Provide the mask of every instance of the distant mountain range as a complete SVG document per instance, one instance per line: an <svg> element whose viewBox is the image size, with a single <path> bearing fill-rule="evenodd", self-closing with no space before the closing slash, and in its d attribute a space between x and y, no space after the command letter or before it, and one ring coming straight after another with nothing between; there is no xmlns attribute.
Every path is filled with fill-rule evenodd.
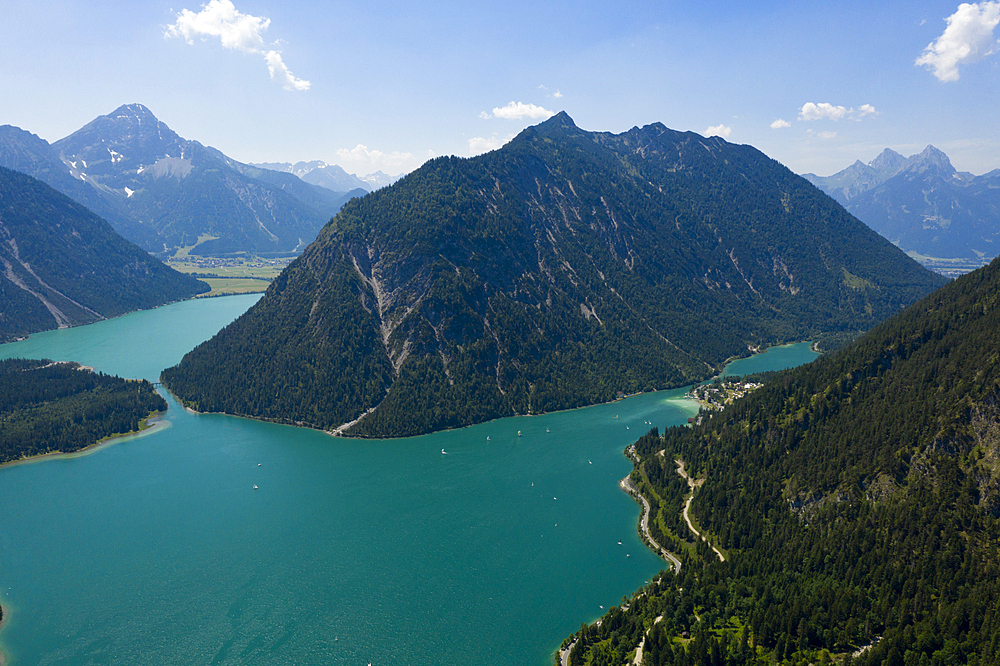
<svg viewBox="0 0 1000 666"><path fill-rule="evenodd" d="M0 343L38 331L89 323L139 309L152 307L208 291L208 285L172 269L117 234L108 223L81 205L42 182L24 174L0 167Z"/></svg>
<svg viewBox="0 0 1000 666"><path fill-rule="evenodd" d="M0 127L0 165L37 177L107 219L122 235L150 252L171 254L179 248L192 248L191 253L206 255L242 252L299 252L314 239L319 229L352 197L367 193L359 188L339 193L304 182L295 176L242 164L214 149L180 137L141 104L129 104L99 118L51 145L31 133L9 125Z"/></svg>
<svg viewBox="0 0 1000 666"><path fill-rule="evenodd" d="M527 129L501 149L470 159L436 158L390 186L350 202L246 314L162 374L165 384L188 405L198 410L226 412L376 437L411 435L517 414L545 412L611 400L618 394L680 386L714 374L729 359L762 345L812 338L827 332L864 330L947 282L920 266L799 177L755 149L654 124L618 135L582 131L564 112Z"/></svg>
<svg viewBox="0 0 1000 666"><path fill-rule="evenodd" d="M305 162L301 161L294 164L286 162L276 163L252 163L251 166L286 173L291 173L306 182L338 192L354 190L359 188L370 192L389 185L398 180L400 176L389 176L380 170L362 177L347 173L342 167L319 161L313 161Z"/></svg>
<svg viewBox="0 0 1000 666"><path fill-rule="evenodd" d="M804 177L838 201L850 212L905 251L922 258L972 260L976 266L1000 254L1000 168L979 177L956 170L945 153L931 146L920 153L906 158L888 148L868 164L857 161L846 169L827 178L805 173Z"/></svg>

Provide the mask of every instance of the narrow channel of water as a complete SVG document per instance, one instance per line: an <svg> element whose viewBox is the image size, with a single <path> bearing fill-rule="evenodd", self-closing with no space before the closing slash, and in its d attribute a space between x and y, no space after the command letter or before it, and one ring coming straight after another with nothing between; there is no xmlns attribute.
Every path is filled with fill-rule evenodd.
<svg viewBox="0 0 1000 666"><path fill-rule="evenodd" d="M0 601L8 611L0 642L12 665L26 664L404 664L479 663L548 666L561 639L636 589L665 565L641 544L635 529L640 509L616 484L632 468L621 451L650 427L683 423L697 408L680 390L641 395L611 404L535 417L514 418L406 440L364 441L333 438L319 432L218 415L190 415L171 400L165 430L119 442L82 457L52 459L0 469ZM110 374L151 379L254 303L257 295L179 303L80 328L45 333L0 348L0 355L76 360ZM814 356L805 345L772 349L769 367L780 367L791 353L798 364Z"/></svg>

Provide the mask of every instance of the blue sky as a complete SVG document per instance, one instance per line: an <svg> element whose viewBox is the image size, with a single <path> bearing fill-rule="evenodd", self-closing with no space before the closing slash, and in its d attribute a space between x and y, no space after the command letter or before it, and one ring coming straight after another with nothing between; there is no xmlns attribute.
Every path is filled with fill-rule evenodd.
<svg viewBox="0 0 1000 666"><path fill-rule="evenodd" d="M795 171L828 175L858 160L869 161L887 146L909 156L931 143L947 153L957 168L979 174L1000 167L1000 0L961 5L956 2L656 2L439 2L262 0L158 1L5 0L0 33L5 67L0 70L0 124L13 124L53 142L124 103L142 103L177 132L245 162L323 160L362 175L379 169L394 174L414 169L431 156L450 154L468 156L496 146L555 111L566 110L582 129L616 133L654 122L753 145Z"/></svg>

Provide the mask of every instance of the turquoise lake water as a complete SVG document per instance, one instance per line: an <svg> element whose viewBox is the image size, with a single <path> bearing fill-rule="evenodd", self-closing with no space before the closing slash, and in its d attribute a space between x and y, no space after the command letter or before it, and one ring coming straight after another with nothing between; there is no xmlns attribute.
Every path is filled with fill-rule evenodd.
<svg viewBox="0 0 1000 666"><path fill-rule="evenodd" d="M730 362L721 373L722 376L742 376L770 370L780 370L808 363L817 357L817 353L812 350L810 343L796 343L792 344L772 347L759 354Z"/></svg>
<svg viewBox="0 0 1000 666"><path fill-rule="evenodd" d="M319 432L225 416L188 414L172 400L160 431L118 441L85 455L50 459L0 468L0 601L7 611L0 644L11 666L26 664L424 664L469 663L549 666L562 639L644 584L666 565L642 545L635 530L640 508L616 485L632 468L621 451L651 427L683 423L697 408L680 390L639 395L616 403L543 416L512 418L416 438L383 441L338 439ZM18 356L78 361L110 374L152 379L249 307L258 295L183 302L84 327L43 333L0 347L0 358ZM766 368L802 363L815 357L806 344L770 349Z"/></svg>

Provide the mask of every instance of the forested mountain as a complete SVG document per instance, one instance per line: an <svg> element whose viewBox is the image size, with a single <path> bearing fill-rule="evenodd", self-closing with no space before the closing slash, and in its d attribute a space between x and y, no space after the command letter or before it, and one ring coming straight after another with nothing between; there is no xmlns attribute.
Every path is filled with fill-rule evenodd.
<svg viewBox="0 0 1000 666"><path fill-rule="evenodd" d="M787 373L697 426L669 429L661 439L654 431L636 442L633 481L654 506L653 531L657 541L685 554L679 577L665 572L624 610L614 609L598 627L584 628L571 664L617 664L646 637L644 664L716 664L829 662L829 653L846 654L875 643L854 659L853 664L1000 664L1000 338L1000 259L947 285L839 352ZM676 471L681 460L690 476L705 480L695 491L690 513L696 525L726 557L723 563L705 542L694 540L680 514L690 487ZM686 630L693 640L678 640Z"/></svg>
<svg viewBox="0 0 1000 666"><path fill-rule="evenodd" d="M617 394L682 385L715 373L727 359L762 344L805 339L825 332L866 329L945 282L919 266L808 183L753 148L653 125L616 135L582 131L564 113L526 130L501 150L470 159L436 158L391 186L349 203L249 312L162 374L169 388L190 406L331 429L361 418L345 432L361 436L402 436L463 425L503 416L564 409L613 399Z"/></svg>
<svg viewBox="0 0 1000 666"><path fill-rule="evenodd" d="M0 167L0 343L42 330L88 323L134 310L152 307L208 291L208 285L172 269L117 234L106 221L42 182L23 174Z"/></svg>
<svg viewBox="0 0 1000 666"><path fill-rule="evenodd" d="M905 251L912 251L927 257L977 259L996 257L1000 251L1000 168L980 176L958 172L944 153L929 145L923 152L906 158L888 149L867 165L859 162L832 176L820 177L810 173L804 176L840 202L849 211Z"/></svg>
<svg viewBox="0 0 1000 666"><path fill-rule="evenodd" d="M199 254L220 254L244 251L261 252L291 251L305 247L322 227L354 193L336 193L304 182L294 176L243 165L214 149L180 137L142 105L131 103L99 117L76 132L52 144L10 125L0 128L0 165L37 177L106 217L121 234L151 252L166 252L200 243L192 252Z"/></svg>
<svg viewBox="0 0 1000 666"><path fill-rule="evenodd" d="M82 449L112 435L131 433L140 430L144 421L153 413L167 409L167 403L146 380L127 380L94 372L75 363L55 362L48 360L0 359L0 464L28 457L54 452L68 453Z"/></svg>

